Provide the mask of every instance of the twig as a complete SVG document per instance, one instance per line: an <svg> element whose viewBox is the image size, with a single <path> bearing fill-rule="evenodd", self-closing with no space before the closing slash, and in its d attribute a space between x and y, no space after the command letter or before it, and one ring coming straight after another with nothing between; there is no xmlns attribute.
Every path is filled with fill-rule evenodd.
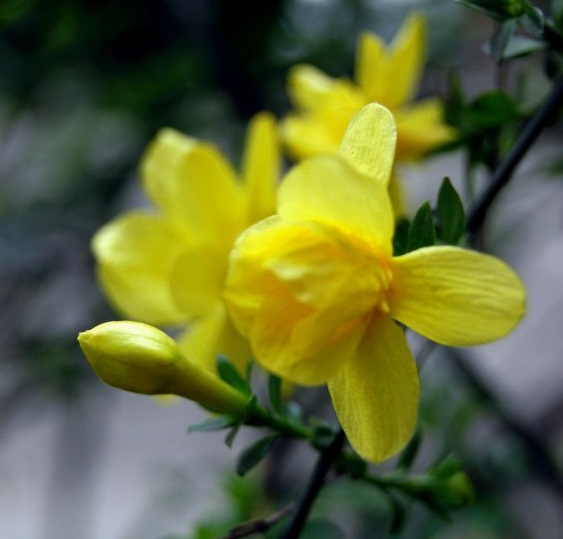
<svg viewBox="0 0 563 539"><path fill-rule="evenodd" d="M297 504L296 512L293 515L287 527L282 535L282 539L297 539L302 531L308 515L328 472L334 461L340 455L345 439L345 433L340 429L331 443L320 455L310 479Z"/></svg>
<svg viewBox="0 0 563 539"><path fill-rule="evenodd" d="M284 518L293 510L294 505L293 503L263 519L255 519L245 522L230 529L226 535L220 537L219 539L238 539L249 536L256 533L261 533L265 532L278 522Z"/></svg>
<svg viewBox="0 0 563 539"><path fill-rule="evenodd" d="M483 225L489 208L499 193L509 182L515 169L528 150L535 141L543 129L563 103L563 78L557 83L548 97L543 104L525 126L511 151L496 170L488 186L472 205L468 211L467 230L472 243Z"/></svg>

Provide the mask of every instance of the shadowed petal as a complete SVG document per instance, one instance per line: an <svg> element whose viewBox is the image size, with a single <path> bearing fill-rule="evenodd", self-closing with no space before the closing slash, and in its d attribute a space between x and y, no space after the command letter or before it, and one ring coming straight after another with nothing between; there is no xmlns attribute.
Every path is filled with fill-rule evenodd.
<svg viewBox="0 0 563 539"><path fill-rule="evenodd" d="M431 247L418 250L393 259L392 268L394 279L388 298L392 316L417 332L439 343L454 346L466 346L486 343L504 336L513 329L525 312L525 290L518 276L503 262L491 256L454 247Z"/></svg>
<svg viewBox="0 0 563 539"><path fill-rule="evenodd" d="M329 382L328 386L337 416L353 448L364 458L370 461L379 462L397 453L409 441L416 424L419 399L419 383L417 369L402 331L387 315L375 314L367 327L355 353L347 359Z"/></svg>

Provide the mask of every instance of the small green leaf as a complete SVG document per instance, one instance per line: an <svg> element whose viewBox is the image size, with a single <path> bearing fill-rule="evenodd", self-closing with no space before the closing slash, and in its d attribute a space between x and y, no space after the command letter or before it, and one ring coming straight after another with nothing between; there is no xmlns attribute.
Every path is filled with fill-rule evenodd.
<svg viewBox="0 0 563 539"><path fill-rule="evenodd" d="M188 428L188 432L208 432L222 430L231 427L236 424L239 420L235 418L228 416L222 415L220 416L211 418L196 424L192 425Z"/></svg>
<svg viewBox="0 0 563 539"><path fill-rule="evenodd" d="M262 438L244 450L240 456L236 468L237 475L244 475L258 464L269 452L272 448L274 444L279 438L279 434L271 434Z"/></svg>
<svg viewBox="0 0 563 539"><path fill-rule="evenodd" d="M480 95L470 104L468 122L474 131L478 131L497 128L507 122L520 118L520 112L517 105L511 97L501 90L491 90Z"/></svg>
<svg viewBox="0 0 563 539"><path fill-rule="evenodd" d="M407 247L410 224L410 221L406 218L402 218L395 224L395 230L393 238L393 248L394 256L399 256L407 252Z"/></svg>
<svg viewBox="0 0 563 539"><path fill-rule="evenodd" d="M438 194L437 209L439 224L439 238L445 243L452 245L457 245L465 232L466 228L466 216L463 204L457 192L448 178L444 178Z"/></svg>
<svg viewBox="0 0 563 539"><path fill-rule="evenodd" d="M280 414L284 413L281 397L281 392L282 382L280 378L274 374L269 374L268 379L268 397L274 411Z"/></svg>
<svg viewBox="0 0 563 539"><path fill-rule="evenodd" d="M410 252L420 248L435 245L436 241L436 234L432 210L429 203L425 202L419 208L410 226L407 243L407 252Z"/></svg>
<svg viewBox="0 0 563 539"><path fill-rule="evenodd" d="M245 395L250 395L251 393L250 387L239 371L228 358L218 354L217 359L217 372L222 380Z"/></svg>
<svg viewBox="0 0 563 539"><path fill-rule="evenodd" d="M529 5L528 4L525 14L518 20L522 29L533 37L540 39L543 38L545 23L545 19L543 13L539 8Z"/></svg>
<svg viewBox="0 0 563 539"><path fill-rule="evenodd" d="M239 422L233 425L231 429L227 434L225 438L225 445L230 449L243 423Z"/></svg>
<svg viewBox="0 0 563 539"><path fill-rule="evenodd" d="M499 25L499 26L492 36L490 43L490 53L495 63L500 64L505 57L505 52L508 45L515 33L517 28L517 23L515 19L510 19Z"/></svg>
<svg viewBox="0 0 563 539"><path fill-rule="evenodd" d="M503 58L506 59L515 59L524 57L541 50L545 49L547 45L544 43L528 37L519 35L512 37L504 51Z"/></svg>

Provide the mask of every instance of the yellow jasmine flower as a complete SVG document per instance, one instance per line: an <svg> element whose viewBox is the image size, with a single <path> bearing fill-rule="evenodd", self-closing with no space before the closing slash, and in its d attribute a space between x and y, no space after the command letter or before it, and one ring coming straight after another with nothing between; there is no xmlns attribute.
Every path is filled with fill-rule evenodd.
<svg viewBox="0 0 563 539"><path fill-rule="evenodd" d="M417 369L398 321L440 344L464 346L488 342L506 335L523 315L525 294L522 284L513 271L497 258L456 247L439 246L424 248L393 258L392 245L394 218L387 189L394 156L396 130L392 115L382 105L370 104L353 117L337 154L318 156L302 162L288 173L278 191L277 214L261 221L242 234L233 248L224 296L236 325L250 340L257 362L285 379L304 385L328 384L335 411L353 447L367 460L380 461L399 451L409 439L416 422L419 394Z"/></svg>
<svg viewBox="0 0 563 539"><path fill-rule="evenodd" d="M97 231L92 243L100 283L114 307L126 317L160 326L189 326L179 340L184 352L193 360L211 369L215 368L215 356L220 353L242 366L248 358L248 345L232 325L221 296L229 252L237 235L253 223L273 213L275 209L275 193L280 164L275 121L271 115L264 113L256 116L250 124L244 152L240 177L215 147L170 129L160 131L142 159L140 172L144 190L157 209L128 211Z"/></svg>
<svg viewBox="0 0 563 539"><path fill-rule="evenodd" d="M78 341L87 359L98 376L109 385L132 392L151 395L178 395L199 403L217 412L240 417L245 414L248 399L205 369L184 357L177 343L170 337L155 327L142 323L130 321L116 321L100 324L92 329L79 334Z"/></svg>
<svg viewBox="0 0 563 539"><path fill-rule="evenodd" d="M298 160L324 153L333 153L337 151L347 126L353 115L368 103L377 102L388 108L395 117L398 135L395 160L399 163L419 158L431 148L450 139L452 135L451 129L444 123L442 106L439 100L434 98L425 99L414 103L425 59L425 18L419 13L409 17L389 47L377 36L368 32L362 34L358 42L354 80L334 79L311 65L297 65L289 72L288 91L296 111L286 117L280 126L281 136L291 155ZM389 186L395 207L402 213L402 203L399 189L394 179Z"/></svg>

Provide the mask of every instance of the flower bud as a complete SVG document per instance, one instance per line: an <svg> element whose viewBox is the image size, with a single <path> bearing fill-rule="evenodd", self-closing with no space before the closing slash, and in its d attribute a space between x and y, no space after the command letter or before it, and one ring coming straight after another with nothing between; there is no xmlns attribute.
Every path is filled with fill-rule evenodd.
<svg viewBox="0 0 563 539"><path fill-rule="evenodd" d="M81 348L87 359L100 379L112 386L132 392L151 395L160 394L173 394L193 400L214 411L236 416L244 415L247 403L247 398L206 370L183 357L177 344L173 339L155 327L143 323L126 321L104 323L79 334L78 339Z"/></svg>

